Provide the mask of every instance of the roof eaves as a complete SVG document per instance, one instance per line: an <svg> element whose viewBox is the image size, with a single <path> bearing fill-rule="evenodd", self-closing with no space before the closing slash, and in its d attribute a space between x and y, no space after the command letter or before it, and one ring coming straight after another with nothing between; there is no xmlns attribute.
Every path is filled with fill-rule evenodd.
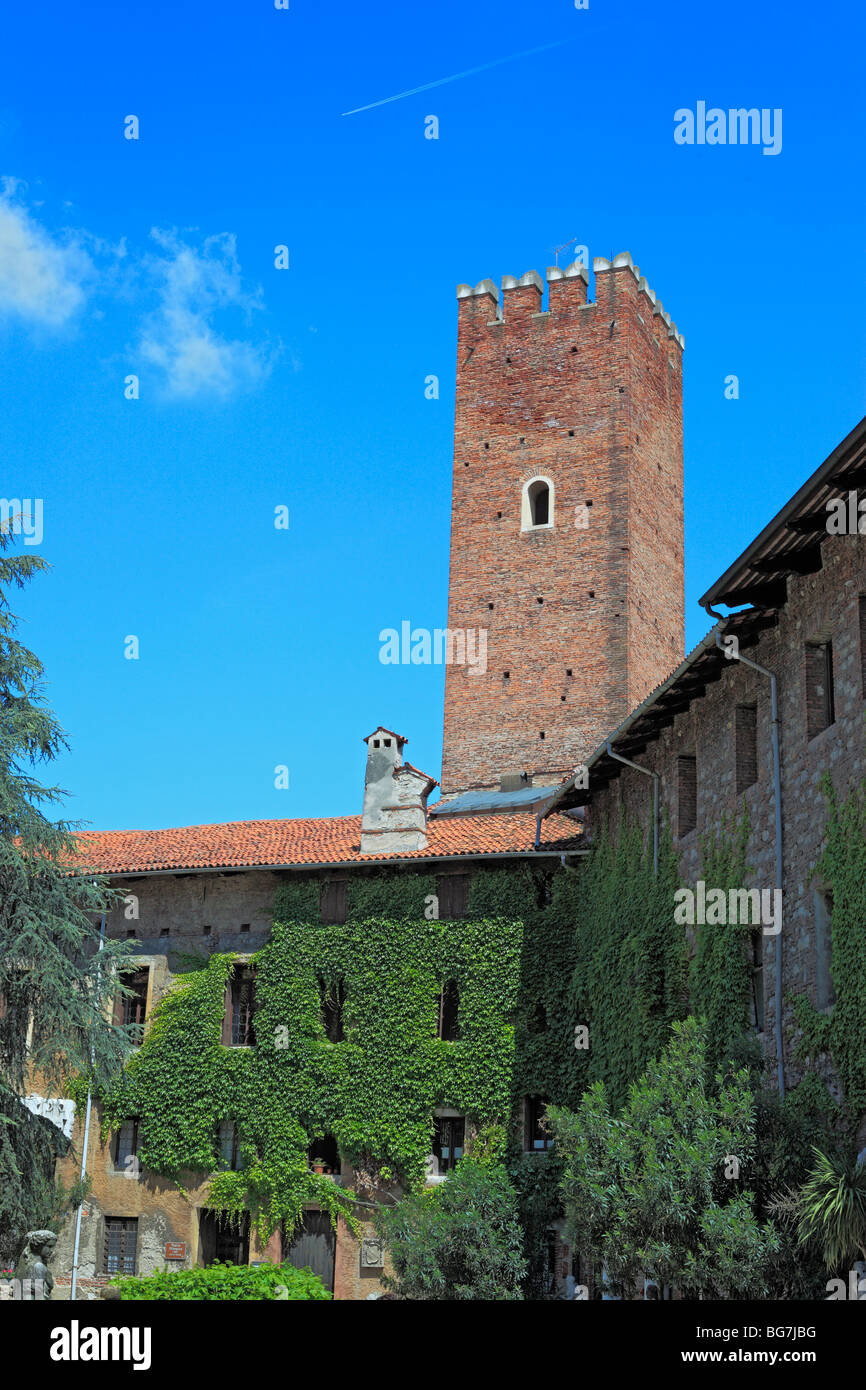
<svg viewBox="0 0 866 1390"><path fill-rule="evenodd" d="M757 607L759 582L756 577L749 579L749 572L760 572L762 562L767 562L774 553L780 558L772 572L778 575L786 572L782 558L786 552L793 558L804 551L778 545L795 529L790 523L802 520L810 514L822 489L837 481L836 472L854 466L849 485L854 486L858 473L866 476L866 417L864 417L731 565L699 600L706 609L720 602L730 606L749 601ZM778 606L780 582L768 576L765 585L767 606ZM819 548L828 535L826 530L815 529L812 546ZM795 561L787 572L798 572Z"/></svg>

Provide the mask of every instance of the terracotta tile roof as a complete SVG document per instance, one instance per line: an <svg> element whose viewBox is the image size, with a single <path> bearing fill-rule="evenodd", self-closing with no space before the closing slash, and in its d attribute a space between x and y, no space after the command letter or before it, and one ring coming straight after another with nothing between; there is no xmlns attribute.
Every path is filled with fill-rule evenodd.
<svg viewBox="0 0 866 1390"><path fill-rule="evenodd" d="M87 867L95 872L115 875L145 873L161 870L222 869L273 866L298 868L320 864L358 864L455 856L476 856L532 852L535 843L536 819L530 814L480 816L428 822L426 850L387 854L360 854L361 816L284 820L263 820L146 831L82 832L78 837ZM542 825L540 849L558 852L582 847L580 826L569 816L553 814Z"/></svg>

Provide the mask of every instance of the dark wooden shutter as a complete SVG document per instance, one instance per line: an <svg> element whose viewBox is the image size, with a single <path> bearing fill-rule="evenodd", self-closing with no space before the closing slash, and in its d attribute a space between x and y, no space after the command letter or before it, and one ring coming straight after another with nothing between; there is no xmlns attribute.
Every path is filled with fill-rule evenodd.
<svg viewBox="0 0 866 1390"><path fill-rule="evenodd" d="M322 1281L329 1290L333 1291L335 1262L336 1234L326 1213L308 1210L304 1212L303 1222L290 1243L284 1250L283 1259L297 1268L310 1268Z"/></svg>
<svg viewBox="0 0 866 1390"><path fill-rule="evenodd" d="M345 879L330 879L324 884L321 892L320 905L321 920L325 924L345 924L347 912L347 884Z"/></svg>
<svg viewBox="0 0 866 1390"><path fill-rule="evenodd" d="M458 920L464 918L466 914L471 877L468 873L439 874L437 881L437 894L439 901L439 920Z"/></svg>

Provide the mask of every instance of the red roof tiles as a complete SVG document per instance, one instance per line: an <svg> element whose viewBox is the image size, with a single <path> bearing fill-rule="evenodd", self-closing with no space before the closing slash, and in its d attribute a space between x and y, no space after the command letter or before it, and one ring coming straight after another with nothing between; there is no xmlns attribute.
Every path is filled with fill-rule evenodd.
<svg viewBox="0 0 866 1390"><path fill-rule="evenodd" d="M324 864L355 864L462 856L477 856L532 852L535 843L536 821L533 815L517 814L431 820L427 826L428 847L423 850L385 854L360 854L361 816L288 820L263 820L146 831L82 832L78 837L88 869L110 875L126 875L159 871L264 867L300 867ZM558 852L580 848L580 828L571 817L554 814L542 823L540 849Z"/></svg>

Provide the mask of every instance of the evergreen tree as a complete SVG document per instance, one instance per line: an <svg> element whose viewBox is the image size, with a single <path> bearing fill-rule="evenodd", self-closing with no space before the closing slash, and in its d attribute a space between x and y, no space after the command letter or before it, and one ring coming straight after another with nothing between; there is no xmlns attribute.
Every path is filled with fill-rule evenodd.
<svg viewBox="0 0 866 1390"><path fill-rule="evenodd" d="M0 1264L12 1262L25 1231L57 1215L58 1194L52 1175L54 1157L65 1145L57 1127L30 1114L20 1099L31 1090L55 1095L72 1075L92 1072L97 1079L106 1078L121 1065L128 1048L124 1033L110 1022L110 1001L117 987L117 970L129 959L127 942L109 942L99 951L100 917L113 899L111 891L82 861L72 821L50 819L50 809L67 795L59 787L42 785L37 776L40 766L51 762L67 745L63 731L45 701L42 664L16 637L18 622L9 605L9 594L47 566L40 556L12 553L9 528L0 527Z"/></svg>

